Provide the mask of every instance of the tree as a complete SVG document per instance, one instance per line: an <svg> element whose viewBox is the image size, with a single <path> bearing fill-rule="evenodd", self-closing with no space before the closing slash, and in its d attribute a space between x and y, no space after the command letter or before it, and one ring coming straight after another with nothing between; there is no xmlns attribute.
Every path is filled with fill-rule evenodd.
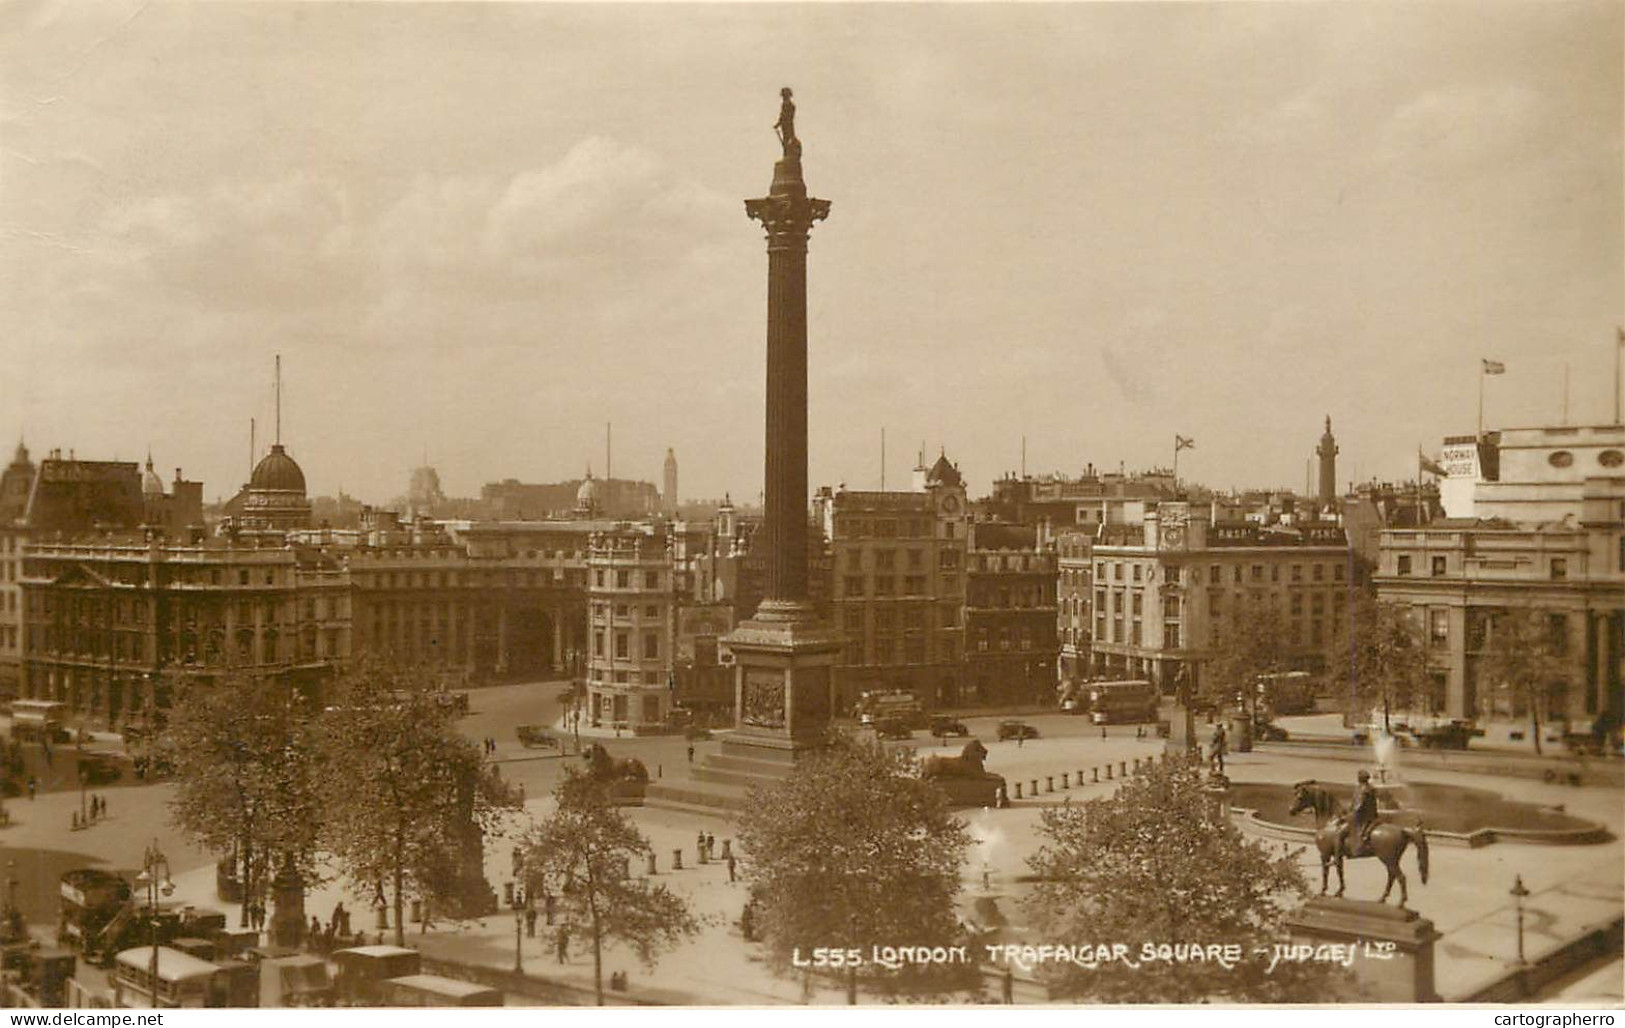
<svg viewBox="0 0 1625 1028"><path fill-rule="evenodd" d="M1543 710L1547 715L1554 700L1562 696L1575 669L1567 656L1566 616L1529 608L1499 611L1489 618L1488 635L1478 669L1480 681L1509 689L1514 713L1521 707L1528 713L1536 754L1542 753L1540 733Z"/></svg>
<svg viewBox="0 0 1625 1028"><path fill-rule="evenodd" d="M1247 839L1227 818L1216 816L1200 771L1188 764L1170 761L1126 782L1110 797L1044 810L1039 830L1045 844L1028 862L1039 882L1023 903L1039 938L1122 943L1128 960L1107 960L1092 968L1059 962L1042 965L1052 997L1110 1002L1323 1002L1335 999L1339 981L1320 964L1279 964L1271 973L1266 953L1287 937L1283 917L1308 888L1292 854L1272 855L1264 844ZM1142 959L1146 946L1236 946L1234 967L1226 968L1216 960Z"/></svg>
<svg viewBox="0 0 1625 1028"><path fill-rule="evenodd" d="M315 877L317 838L322 819L320 755L310 718L299 696L284 682L245 675L227 675L213 682L192 680L181 691L169 716L177 789L170 803L172 822L199 843L218 852L234 850L238 857L243 893L242 923L247 925L247 907L276 870L291 863L309 881Z"/></svg>
<svg viewBox="0 0 1625 1028"><path fill-rule="evenodd" d="M1293 669L1289 627L1274 604L1265 601L1262 593L1253 593L1251 601L1222 620L1222 626L1215 618L1216 639L1210 640L1198 694L1221 708L1238 700L1243 714L1253 721L1258 719L1259 692L1256 683L1258 675Z"/></svg>
<svg viewBox="0 0 1625 1028"><path fill-rule="evenodd" d="M603 946L617 940L630 946L647 968L653 966L658 952L698 933L700 924L683 900L666 887L627 873L632 861L652 852L649 842L611 803L604 783L572 767L555 790L556 810L548 819L530 828L519 842L519 865L528 881L542 881L560 897L555 916L566 938L588 939L592 950L597 1004L603 1005Z"/></svg>
<svg viewBox="0 0 1625 1028"><path fill-rule="evenodd" d="M369 658L357 663L337 681L335 704L323 717L322 730L328 773L326 848L358 887L391 887L397 945L405 945L404 897L409 888L421 898L454 906L476 890L483 900L489 892L480 869L482 837L501 828L507 812L519 808L518 793L486 769L484 758L472 742L455 734L450 707L438 701L436 680L431 669Z"/></svg>
<svg viewBox="0 0 1625 1028"><path fill-rule="evenodd" d="M974 988L975 964L905 964L894 970L869 961L874 945L948 946L965 943L955 907L970 834L948 808L946 797L937 787L919 778L911 754L837 736L827 750L797 765L783 781L752 792L739 828L747 879L756 902L755 923L765 941L769 965L780 974L798 973L796 957L807 961L815 948L857 949L865 962L848 970L848 998L855 1003L857 978L886 995L922 996L955 988Z"/></svg>
<svg viewBox="0 0 1625 1028"><path fill-rule="evenodd" d="M1341 625L1331 657L1333 683L1346 683L1361 711L1381 706L1385 731L1391 732L1390 719L1393 709L1405 709L1426 693L1426 645L1409 606L1385 602L1363 593L1350 610L1347 622Z"/></svg>

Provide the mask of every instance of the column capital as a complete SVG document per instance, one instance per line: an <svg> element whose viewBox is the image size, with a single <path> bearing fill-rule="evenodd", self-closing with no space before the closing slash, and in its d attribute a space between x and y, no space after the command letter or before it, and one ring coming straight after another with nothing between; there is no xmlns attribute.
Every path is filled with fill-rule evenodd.
<svg viewBox="0 0 1625 1028"><path fill-rule="evenodd" d="M752 220L760 221L767 232L768 240L775 243L798 241L804 243L813 225L827 218L831 206L830 201L802 196L770 196L744 201L747 215Z"/></svg>

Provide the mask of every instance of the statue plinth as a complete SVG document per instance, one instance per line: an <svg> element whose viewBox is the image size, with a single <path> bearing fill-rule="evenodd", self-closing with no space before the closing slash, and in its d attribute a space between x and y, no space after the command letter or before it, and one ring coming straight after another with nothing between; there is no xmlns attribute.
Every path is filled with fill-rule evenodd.
<svg viewBox="0 0 1625 1028"><path fill-rule="evenodd" d="M1293 942L1314 945L1329 943L1356 946L1352 969L1364 994L1356 998L1370 1002L1395 1003L1439 1002L1435 988L1434 965L1434 944L1441 936L1432 922L1415 911L1382 903L1321 896L1310 899L1303 907L1287 916L1286 922Z"/></svg>

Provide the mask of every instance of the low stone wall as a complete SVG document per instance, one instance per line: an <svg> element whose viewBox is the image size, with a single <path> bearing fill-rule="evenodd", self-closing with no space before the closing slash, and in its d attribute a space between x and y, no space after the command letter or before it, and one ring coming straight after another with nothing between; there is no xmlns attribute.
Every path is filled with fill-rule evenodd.
<svg viewBox="0 0 1625 1028"><path fill-rule="evenodd" d="M1449 1002L1468 1003L1519 1003L1524 1002L1564 975L1590 962L1620 954L1625 947L1625 917L1616 917L1611 921L1592 927L1563 943L1526 966L1514 969L1462 996L1450 998Z"/></svg>

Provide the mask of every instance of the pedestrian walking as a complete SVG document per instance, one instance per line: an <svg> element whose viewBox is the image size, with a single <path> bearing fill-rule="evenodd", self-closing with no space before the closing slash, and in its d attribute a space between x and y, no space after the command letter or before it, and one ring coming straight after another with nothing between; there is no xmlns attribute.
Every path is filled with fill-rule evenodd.
<svg viewBox="0 0 1625 1028"><path fill-rule="evenodd" d="M726 858L726 862L730 884L736 882L736 858L730 851Z"/></svg>
<svg viewBox="0 0 1625 1028"><path fill-rule="evenodd" d="M525 916L525 925L526 937L531 938L535 937L538 914L537 910L533 907L526 910Z"/></svg>
<svg viewBox="0 0 1625 1028"><path fill-rule="evenodd" d="M695 747L691 742L687 747L687 758L689 763L692 764L694 760L695 752Z"/></svg>
<svg viewBox="0 0 1625 1028"><path fill-rule="evenodd" d="M1017 734L1018 749L1023 748L1025 739L1025 733Z"/></svg>
<svg viewBox="0 0 1625 1028"><path fill-rule="evenodd" d="M706 832L705 841L705 846L708 859L715 859L715 855L714 851L715 845L715 840L712 834Z"/></svg>
<svg viewBox="0 0 1625 1028"><path fill-rule="evenodd" d="M37 779L31 776L27 782L27 786L29 797L31 801L35 799L37 790Z"/></svg>
<svg viewBox="0 0 1625 1028"><path fill-rule="evenodd" d="M566 927L560 926L556 934L556 948L557 960L559 964L563 964L567 962L569 939L568 931Z"/></svg>

